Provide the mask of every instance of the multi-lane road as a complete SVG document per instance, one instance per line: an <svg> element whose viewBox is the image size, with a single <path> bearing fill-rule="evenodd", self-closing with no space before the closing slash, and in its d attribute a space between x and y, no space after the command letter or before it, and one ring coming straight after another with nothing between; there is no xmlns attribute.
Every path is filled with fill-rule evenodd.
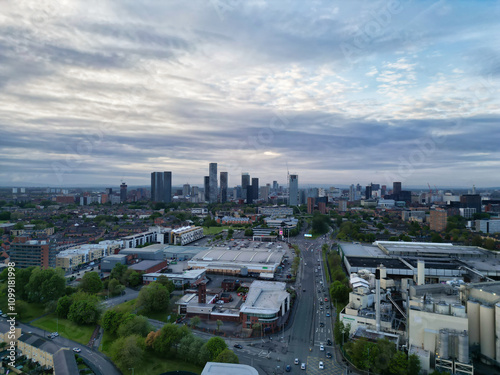
<svg viewBox="0 0 500 375"><path fill-rule="evenodd" d="M296 283L297 296L289 327L277 334L271 336L262 341L250 344L243 341L237 341L244 347L240 349L234 349L240 359L240 363L252 365L263 375L284 373L287 365L291 365L291 373L314 374L332 374L339 375L345 373L345 365L336 362L333 344L333 318L335 314L330 303L321 251L321 246L325 243L329 243L328 236L323 236L314 240L303 238L303 233L290 241L299 246L301 261ZM301 363L305 364L306 370L301 369ZM323 370L319 366L319 361L323 362ZM237 342L228 340L228 344L233 344ZM294 364L296 358L300 364ZM329 346L327 340L332 340Z"/></svg>

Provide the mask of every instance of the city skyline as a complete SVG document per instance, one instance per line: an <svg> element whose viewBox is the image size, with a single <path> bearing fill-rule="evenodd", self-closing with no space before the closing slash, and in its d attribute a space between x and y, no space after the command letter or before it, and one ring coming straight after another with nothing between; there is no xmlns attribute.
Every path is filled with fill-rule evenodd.
<svg viewBox="0 0 500 375"><path fill-rule="evenodd" d="M495 173L500 165L498 141L500 54L498 44L500 4L490 1L355 2L344 3L316 2L314 7L302 2L222 2L157 3L148 1L128 2L103 1L94 4L90 14L87 1L28 1L5 4L1 25L2 64L0 92L0 127L2 131L0 179L5 186L72 186L83 185L118 186L123 179L130 186L147 186L151 171L172 171L172 185L203 185L209 162L217 163L219 171L228 171L228 187L239 185L243 171L265 183L275 180L284 185L287 173L300 175L301 186L326 184L337 185L402 182L404 186L495 187L500 185Z"/></svg>

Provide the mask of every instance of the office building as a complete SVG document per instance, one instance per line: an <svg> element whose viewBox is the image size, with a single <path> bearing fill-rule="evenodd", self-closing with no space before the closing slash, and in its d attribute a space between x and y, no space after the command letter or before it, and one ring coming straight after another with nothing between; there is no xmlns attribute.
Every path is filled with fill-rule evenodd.
<svg viewBox="0 0 500 375"><path fill-rule="evenodd" d="M152 172L151 175L151 200L154 202L158 202L171 203L172 191L172 172Z"/></svg>
<svg viewBox="0 0 500 375"><path fill-rule="evenodd" d="M257 178L252 178L252 199L254 200L258 200L259 196L259 179Z"/></svg>
<svg viewBox="0 0 500 375"><path fill-rule="evenodd" d="M121 182L123 183L120 186L120 202L122 202L122 203L127 201L127 184L126 186L125 182Z"/></svg>
<svg viewBox="0 0 500 375"><path fill-rule="evenodd" d="M191 188L189 184L184 184L183 187L183 194L181 194L185 197L186 197L190 195Z"/></svg>
<svg viewBox="0 0 500 375"><path fill-rule="evenodd" d="M401 192L402 188L402 183L400 182L393 182L393 189L392 194L395 195L399 194Z"/></svg>
<svg viewBox="0 0 500 375"><path fill-rule="evenodd" d="M372 187L371 185L367 185L365 188L365 199L371 199L372 193Z"/></svg>
<svg viewBox="0 0 500 375"><path fill-rule="evenodd" d="M10 261L15 263L16 267L21 268L26 268L32 266L37 266L44 269L55 268L56 262L55 260L56 256L56 248L55 243L48 240L30 240L26 237L17 237L11 245L10 250Z"/></svg>
<svg viewBox="0 0 500 375"><path fill-rule="evenodd" d="M460 196L460 202L461 208L474 208L476 209L475 213L481 213L482 211L482 205L481 196L478 194L466 194Z"/></svg>
<svg viewBox="0 0 500 375"><path fill-rule="evenodd" d="M298 187L298 175L289 175L289 205L292 206L297 206L298 204L298 192L299 194Z"/></svg>
<svg viewBox="0 0 500 375"><path fill-rule="evenodd" d="M241 196L243 199L247 199L247 194L248 188L250 185L250 175L247 173L242 173L241 181Z"/></svg>
<svg viewBox="0 0 500 375"><path fill-rule="evenodd" d="M210 177L208 176L204 176L204 200L205 202L209 202L210 200Z"/></svg>
<svg viewBox="0 0 500 375"><path fill-rule="evenodd" d="M308 197L307 200L307 212L308 214L312 214L314 210L315 204L315 198L311 197Z"/></svg>
<svg viewBox="0 0 500 375"><path fill-rule="evenodd" d="M277 191L279 187L278 184L278 182L277 181L273 181L273 191Z"/></svg>
<svg viewBox="0 0 500 375"><path fill-rule="evenodd" d="M217 201L218 191L217 170L217 163L210 163L209 166L209 202L212 203L216 203Z"/></svg>
<svg viewBox="0 0 500 375"><path fill-rule="evenodd" d="M228 172L220 172L220 187L221 191L220 194L220 199L221 203L223 203L227 202L228 188Z"/></svg>

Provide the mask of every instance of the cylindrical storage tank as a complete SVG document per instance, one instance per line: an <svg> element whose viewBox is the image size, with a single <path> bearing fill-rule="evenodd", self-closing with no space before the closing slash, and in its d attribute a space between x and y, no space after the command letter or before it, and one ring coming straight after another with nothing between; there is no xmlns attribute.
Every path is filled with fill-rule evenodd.
<svg viewBox="0 0 500 375"><path fill-rule="evenodd" d="M387 270L384 266L380 266L380 275L381 279L383 279L387 277Z"/></svg>
<svg viewBox="0 0 500 375"><path fill-rule="evenodd" d="M423 305L424 311L431 312L435 311L434 310L434 303L430 300L426 299L428 300L425 300Z"/></svg>
<svg viewBox="0 0 500 375"><path fill-rule="evenodd" d="M441 314L445 315L449 315L450 311L450 309L449 304L443 301L439 301L441 302L435 304L434 309L435 307L435 312Z"/></svg>
<svg viewBox="0 0 500 375"><path fill-rule="evenodd" d="M496 341L496 358L500 358L500 338L497 338Z"/></svg>
<svg viewBox="0 0 500 375"><path fill-rule="evenodd" d="M469 363L469 344L467 331L462 331L458 336L458 361L462 363Z"/></svg>
<svg viewBox="0 0 500 375"><path fill-rule="evenodd" d="M248 268L246 267L241 267L240 272L241 276L248 276Z"/></svg>
<svg viewBox="0 0 500 375"><path fill-rule="evenodd" d="M425 262L421 260L419 260L417 264L417 285L424 285L425 283Z"/></svg>
<svg viewBox="0 0 500 375"><path fill-rule="evenodd" d="M480 340L481 354L482 354L493 359L495 358L495 337L494 314L494 308L490 306L484 305L480 305Z"/></svg>
<svg viewBox="0 0 500 375"><path fill-rule="evenodd" d="M480 342L480 318L479 313L480 305L478 302L469 300L467 303L468 328L469 337L469 341L470 345L479 344Z"/></svg>
<svg viewBox="0 0 500 375"><path fill-rule="evenodd" d="M449 357L448 348L449 350L449 334L447 329L441 329L439 332L439 349L438 354L441 359L448 359Z"/></svg>
<svg viewBox="0 0 500 375"><path fill-rule="evenodd" d="M499 338L500 338L500 303L497 303L495 306L495 313L496 337ZM500 357L497 356L497 361L500 360Z"/></svg>
<svg viewBox="0 0 500 375"><path fill-rule="evenodd" d="M465 306L464 306L460 304L453 304L451 307L451 313L453 316L462 317L466 317L466 315Z"/></svg>

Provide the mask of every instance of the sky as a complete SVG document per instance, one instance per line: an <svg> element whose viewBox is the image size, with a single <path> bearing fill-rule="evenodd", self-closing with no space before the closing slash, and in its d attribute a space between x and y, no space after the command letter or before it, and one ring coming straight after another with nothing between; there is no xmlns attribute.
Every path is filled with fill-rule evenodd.
<svg viewBox="0 0 500 375"><path fill-rule="evenodd" d="M172 171L174 184L202 185L210 162L218 162L218 171L228 171L230 187L241 183L242 171L260 179L261 185L276 180L285 185L287 173L299 175L299 184L321 184L336 185L403 182L403 187L413 185L498 187L500 163L500 43L500 3L496 1L408 1L295 1L235 0L174 1L116 0L20 0L3 2L0 17L0 185L76 186L81 185L148 185L152 171Z"/></svg>

